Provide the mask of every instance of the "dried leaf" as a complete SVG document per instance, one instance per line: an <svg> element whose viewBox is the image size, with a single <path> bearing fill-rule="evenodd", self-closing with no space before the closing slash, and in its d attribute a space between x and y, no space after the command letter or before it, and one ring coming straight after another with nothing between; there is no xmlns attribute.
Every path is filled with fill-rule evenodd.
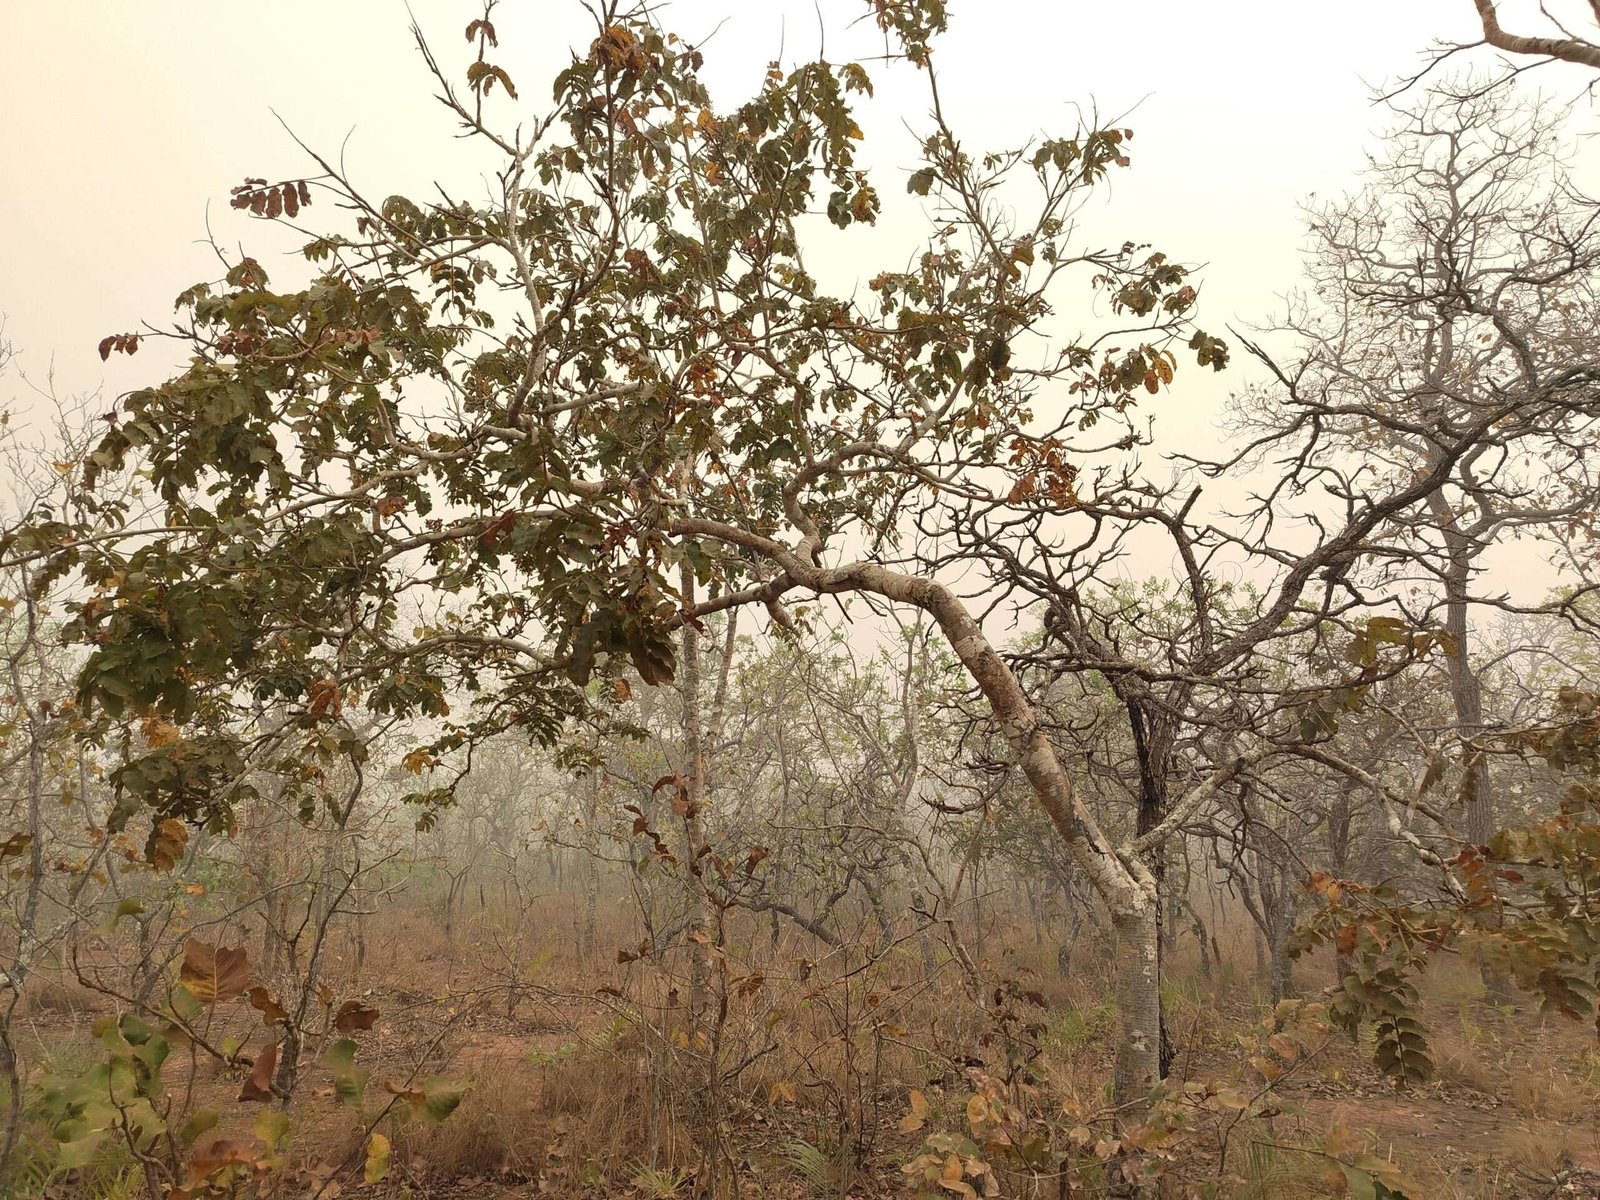
<svg viewBox="0 0 1600 1200"><path fill-rule="evenodd" d="M256 985L249 988L247 993L250 1005L262 1013L263 1024L268 1025L287 1021L287 1012L268 992L264 986Z"/></svg>
<svg viewBox="0 0 1600 1200"><path fill-rule="evenodd" d="M277 1043L269 1043L254 1060L251 1071L244 1083L238 1097L239 1101L256 1102L270 1102L273 1098L272 1079L276 1069L278 1052Z"/></svg>
<svg viewBox="0 0 1600 1200"><path fill-rule="evenodd" d="M351 1000L341 1004L333 1019L334 1028L341 1033L349 1033L361 1030L371 1030L379 1014L379 1010L364 1005L358 1001Z"/></svg>
<svg viewBox="0 0 1600 1200"><path fill-rule="evenodd" d="M916 1089L912 1089L909 1094L909 1111L899 1120L898 1127L901 1132L908 1133L916 1132L924 1126L929 1114L929 1105L923 1093Z"/></svg>
<svg viewBox="0 0 1600 1200"><path fill-rule="evenodd" d="M180 969L180 980L188 991L203 1004L214 1004L238 998L251 984L247 952L241 948L214 947L191 937L186 944L184 959Z"/></svg>
<svg viewBox="0 0 1600 1200"><path fill-rule="evenodd" d="M183 858L189 839L188 828L176 818L166 818L153 828L146 846L146 858L157 870L172 871Z"/></svg>

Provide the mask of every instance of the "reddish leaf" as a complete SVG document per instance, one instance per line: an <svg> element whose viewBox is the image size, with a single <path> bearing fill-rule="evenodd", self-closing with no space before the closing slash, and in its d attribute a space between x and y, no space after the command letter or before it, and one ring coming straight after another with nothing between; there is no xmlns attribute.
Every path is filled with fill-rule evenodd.
<svg viewBox="0 0 1600 1200"><path fill-rule="evenodd" d="M321 677L312 682L309 691L309 710L312 716L320 718L330 716L337 717L341 710L341 700L338 685L331 677Z"/></svg>
<svg viewBox="0 0 1600 1200"><path fill-rule="evenodd" d="M218 1138L202 1147L197 1148L191 1156L188 1166L190 1180L195 1183L202 1181L222 1167L232 1165L248 1165L254 1162L255 1156L250 1146L234 1139Z"/></svg>
<svg viewBox="0 0 1600 1200"><path fill-rule="evenodd" d="M238 1098L242 1101L267 1102L273 1099L271 1084L277 1063L278 1047L276 1043L271 1043L255 1058L250 1074L245 1081Z"/></svg>
<svg viewBox="0 0 1600 1200"><path fill-rule="evenodd" d="M272 998L264 986L256 985L249 988L247 993L250 1005L261 1013L263 1024L270 1026L276 1023L286 1023L288 1014L276 1000Z"/></svg>
<svg viewBox="0 0 1600 1200"><path fill-rule="evenodd" d="M379 1015L379 1011L352 1000L341 1004L333 1019L334 1028L342 1033L349 1033L360 1030L370 1030Z"/></svg>
<svg viewBox="0 0 1600 1200"><path fill-rule="evenodd" d="M147 842L146 851L147 860L158 870L171 872L182 859L187 846L189 836L187 828L183 823L175 818L166 818L155 826Z"/></svg>

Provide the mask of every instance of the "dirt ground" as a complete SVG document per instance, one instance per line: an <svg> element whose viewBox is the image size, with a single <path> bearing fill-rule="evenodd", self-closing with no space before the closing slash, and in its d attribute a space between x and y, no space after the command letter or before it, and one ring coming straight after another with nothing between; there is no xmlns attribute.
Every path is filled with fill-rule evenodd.
<svg viewBox="0 0 1600 1200"><path fill-rule="evenodd" d="M388 934L412 949L393 969L356 972L337 960L329 967L340 996L358 996L381 1013L372 1030L359 1035L362 1064L371 1071L369 1114L385 1096L382 1086L434 1075L472 1083L458 1111L439 1127L364 1122L337 1101L313 1054L292 1114L289 1162L278 1196L449 1199L516 1196L689 1197L692 1179L647 1161L682 1161L694 1149L684 1128L643 1128L652 1076L649 1057L618 1016L621 1001L601 990L629 977L621 968L564 954L541 966L539 983L512 992L490 985L469 947L445 943L415 916ZM1365 1048L1337 1034L1283 1079L1274 1111L1230 1152L1250 1164L1247 1183L1229 1182L1220 1195L1294 1198L1345 1194L1337 1172L1300 1149L1342 1126L1378 1156L1400 1164L1426 1200L1529 1200L1551 1196L1600 1196L1600 1061L1593 1030L1527 1011L1503 1012L1487 1004L1470 972L1448 971L1431 980L1425 992L1438 1070L1433 1082L1399 1091L1377 1074ZM726 1099L725 1144L750 1196L864 1198L915 1195L900 1165L916 1153L924 1132L902 1132L910 1079L888 1070L859 1105L873 1122L871 1156L851 1165L846 1178L821 1178L795 1146L815 1144L825 1121L811 1090L791 1096L755 1070ZM1104 1002L1087 967L1080 978L1046 981L1038 1071L1040 1109L1095 1092L1109 1075L1110 1050L1103 1036ZM1236 1036L1260 1018L1264 1005L1251 988L1190 980L1168 1005L1180 1050L1177 1074L1191 1080L1238 1080L1242 1065ZM35 996L22 1022L25 1059L66 1069L93 1059L92 1023L112 1006L79 986ZM220 1132L246 1134L255 1111L235 1101L246 1071L177 1052L163 1076L170 1097L225 1113ZM360 1181L368 1127L391 1130L394 1144L388 1179L370 1186ZM214 1037L235 1036L249 1049L267 1034L243 1001L217 1013ZM934 1108L959 1113L967 1086L958 1074L921 1084ZM1003 967L1027 975L1043 974L1023 948ZM1172 1196L1204 1195L1193 1181L1167 1187ZM936 995L918 1019L941 1021ZM1202 1136L1191 1151L1200 1160L1213 1151ZM1005 1196L1029 1195L1010 1178Z"/></svg>

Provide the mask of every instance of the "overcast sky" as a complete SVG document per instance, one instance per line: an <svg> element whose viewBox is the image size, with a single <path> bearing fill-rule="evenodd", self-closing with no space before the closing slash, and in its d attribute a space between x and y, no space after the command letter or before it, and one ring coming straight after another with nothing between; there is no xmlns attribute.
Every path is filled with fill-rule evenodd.
<svg viewBox="0 0 1600 1200"><path fill-rule="evenodd" d="M273 116L273 109L312 146L332 153L346 140L347 163L363 188L379 195L419 189L435 176L470 184L476 168L431 94L409 36L405 5L387 0L274 0L273 4L195 3L190 0L4 0L0 98L5 147L0 203L0 309L25 369L40 376L52 363L61 389L119 392L151 380L160 350L101 366L94 347L102 336L170 315L173 296L217 267L202 239L208 224L225 246L281 247L262 226L228 210L228 188L246 176L293 177L313 170ZM1106 235L1151 241L1183 260L1207 262L1205 320L1260 317L1295 276L1300 230L1295 204L1309 192L1334 193L1349 183L1379 117L1368 104L1368 84L1412 69L1432 38L1471 35L1468 0L1346 0L1334 6L1267 0L1052 0L951 0L952 26L935 51L948 113L973 147L1073 128L1077 105L1133 114L1135 169L1121 177L1104 216ZM679 0L662 8L662 21L694 42L707 39L708 76L722 106L746 96L779 48L787 65L816 54L819 24L810 0ZM530 109L549 95L547 79L568 44L588 38L578 6L565 0L506 0L498 15L505 64ZM925 129L926 92L913 71L881 71L880 99L863 113L873 161L886 169L879 191L898 194L913 151L905 125ZM415 13L443 50L463 53L462 30L478 6L453 0L414 0ZM819 0L832 31L824 50L831 59L874 48L868 24L841 32L866 9L860 0Z"/></svg>
<svg viewBox="0 0 1600 1200"><path fill-rule="evenodd" d="M393 0L275 0L265 5L184 0L0 0L0 122L6 136L0 190L0 311L23 370L40 382L52 370L60 395L103 390L106 397L162 379L180 348L159 343L102 365L95 351L100 337L169 318L178 292L221 272L204 236L257 255L284 285L307 268L292 251L302 241L228 209L229 188L248 175L289 179L316 171L277 119L330 158L342 152L351 177L368 195L425 194L434 178L469 197L493 161L475 156L433 94L409 33L406 6ZM1296 206L1312 192L1328 197L1351 187L1384 116L1371 105L1371 87L1414 71L1435 39L1472 40L1470 0L1343 0L1335 5L1273 0L950 0L951 28L934 50L946 113L970 149L1074 130L1083 109L1129 116L1134 164L1084 223L1097 245L1146 240L1180 260L1206 264L1199 320L1208 328L1264 319L1297 278L1303 226ZM716 106L731 107L753 91L771 58L790 66L819 52L818 17L811 0L677 0L659 7L662 24L703 47ZM929 105L920 73L877 65L878 98L861 109L868 157L888 202L881 228L841 234L831 259L867 274L905 263L917 213L903 189ZM570 47L594 36L574 0L505 0L496 15L502 46L495 59L518 81L521 99L498 109L503 120L538 109ZM1191 449L1214 433L1223 398L1245 372L1214 377L1191 367L1155 412L1162 429ZM882 51L860 0L816 0L830 28L822 51L831 61ZM419 22L456 70L467 61L462 31L480 5L449 0L413 0ZM0 407L38 410L15 376L0 381ZM310 223L347 229L346 216L314 207ZM1574 76L1547 73L1547 86L1569 86Z"/></svg>

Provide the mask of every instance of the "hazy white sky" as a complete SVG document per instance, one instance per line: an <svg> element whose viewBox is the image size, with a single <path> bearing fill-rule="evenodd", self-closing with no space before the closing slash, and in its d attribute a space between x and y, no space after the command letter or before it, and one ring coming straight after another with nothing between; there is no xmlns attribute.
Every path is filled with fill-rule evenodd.
<svg viewBox="0 0 1600 1200"><path fill-rule="evenodd" d="M271 110L316 149L335 157L343 143L350 174L368 194L423 193L435 177L469 195L491 160L475 158L432 95L398 0L274 0L273 4L195 3L190 0L0 0L0 128L5 133L0 186L0 310L23 369L37 380L53 369L59 393L104 390L108 397L161 378L178 348L160 343L102 365L94 348L101 337L169 317L179 291L220 271L204 239L208 225L223 246L245 246L271 269L301 241L228 209L228 189L249 174L276 179L315 172ZM1470 0L1341 0L1336 5L1270 0L950 0L951 30L935 47L946 111L970 147L990 147L1075 127L1079 105L1132 115L1134 169L1118 176L1108 203L1088 214L1086 234L1100 244L1148 240L1183 261L1207 263L1200 320L1209 327L1264 318L1297 276L1301 226L1296 206L1310 191L1330 195L1349 186L1382 116L1369 103L1369 85L1415 69L1430 41L1473 37ZM661 6L662 23L706 47L708 75L720 107L735 103L755 87L768 60L781 55L787 66L818 52L818 19L811 0L677 0ZM912 206L902 186L929 103L917 71L878 67L878 97L861 112L868 154L888 203L879 231L850 230L834 261L864 264L863 276L904 262ZM570 45L586 45L593 32L575 0L505 0L496 16L502 44L498 60L519 84L524 112L539 106ZM1220 400L1242 373L1207 379L1192 367L1157 419L1185 439L1210 436ZM831 60L882 49L861 0L817 0L831 28L824 50ZM480 7L466 0L413 0L417 17L440 50L464 64L463 28ZM0 383L0 405L29 407L14 378ZM312 209L313 225L334 217L325 207ZM305 266L281 265L279 283Z"/></svg>
<svg viewBox="0 0 1600 1200"><path fill-rule="evenodd" d="M351 177L368 195L426 194L435 178L468 197L494 161L476 156L433 96L399 0L277 0L264 4L175 0L0 0L0 230L0 312L24 373L64 395L102 391L105 398L163 379L180 355L175 343L148 343L136 357L98 360L99 338L169 318L178 292L221 271L204 237L254 253L286 285L307 269L296 252L301 238L229 210L229 188L247 176L290 179L316 172L272 112L322 153L344 157ZM998 147L1075 128L1081 107L1130 116L1134 170L1119 174L1108 201L1085 216L1085 238L1103 246L1134 238L1206 267L1199 319L1209 329L1264 319L1297 280L1303 228L1296 206L1311 192L1326 197L1350 188L1384 116L1370 104L1371 87L1416 70L1432 42L1476 37L1471 0L950 0L951 29L934 50L946 112L970 149ZM769 59L790 65L817 56L819 31L813 0L677 0L659 6L662 24L703 47L717 107L734 106L756 87ZM828 259L862 277L902 265L925 227L903 185L928 108L925 80L913 69L873 67L879 94L860 111L867 156L887 205L879 228L838 234ZM504 0L495 17L503 43L497 59L520 85L521 101L498 110L508 119L538 109L571 45L586 46L594 33L576 0ZM1165 445L1200 451L1215 439L1223 399L1247 377L1244 368L1213 376L1190 365L1171 394L1150 403ZM816 0L830 26L824 53L833 61L882 51L862 0ZM481 9L474 0L413 0L412 9L449 66L465 68L464 27ZM0 380L0 409L44 411L14 373ZM1545 86L1576 93L1586 80L1560 68L1539 73ZM308 213L312 226L347 229L348 218L321 204ZM1531 0L1501 5L1512 25ZM1524 581L1542 590L1548 572L1534 570Z"/></svg>
<svg viewBox="0 0 1600 1200"><path fill-rule="evenodd" d="M272 245L268 230L227 208L228 188L246 176L293 177L312 169L269 111L273 109L318 150L335 151L349 132L348 162L362 186L380 195L422 186L435 175L471 183L473 168L430 92L408 34L405 5L389 0L275 0L274 4L194 3L190 0L0 0L0 127L5 132L0 191L0 307L25 369L38 376L53 363L61 389L118 392L151 380L158 354L99 363L98 338L167 316L176 293L216 270L202 238L209 223L223 244ZM1375 120L1364 84L1411 68L1430 38L1471 33L1467 0L1346 0L1335 6L1268 0L1100 0L951 0L952 26L936 53L948 110L974 146L1072 127L1076 103L1115 113L1133 107L1135 170L1118 181L1106 235L1150 240L1187 260L1208 262L1208 316L1258 315L1293 277L1299 233L1294 203L1310 190L1335 191L1348 181ZM816 53L817 19L810 0L679 0L662 8L664 23L695 42L723 24L706 48L715 93L727 104L747 93L781 45L787 63ZM588 40L577 5L566 0L506 0L498 16L505 63L529 108L548 96L549 69L574 39ZM915 74L901 69L885 80L864 121L874 159L892 170L913 161L904 123L921 128L927 99ZM414 11L442 49L457 54L475 3L415 0ZM819 0L831 26L828 57L873 48L868 26L838 32L866 10L861 0ZM901 191L897 171L879 181L883 193Z"/></svg>

